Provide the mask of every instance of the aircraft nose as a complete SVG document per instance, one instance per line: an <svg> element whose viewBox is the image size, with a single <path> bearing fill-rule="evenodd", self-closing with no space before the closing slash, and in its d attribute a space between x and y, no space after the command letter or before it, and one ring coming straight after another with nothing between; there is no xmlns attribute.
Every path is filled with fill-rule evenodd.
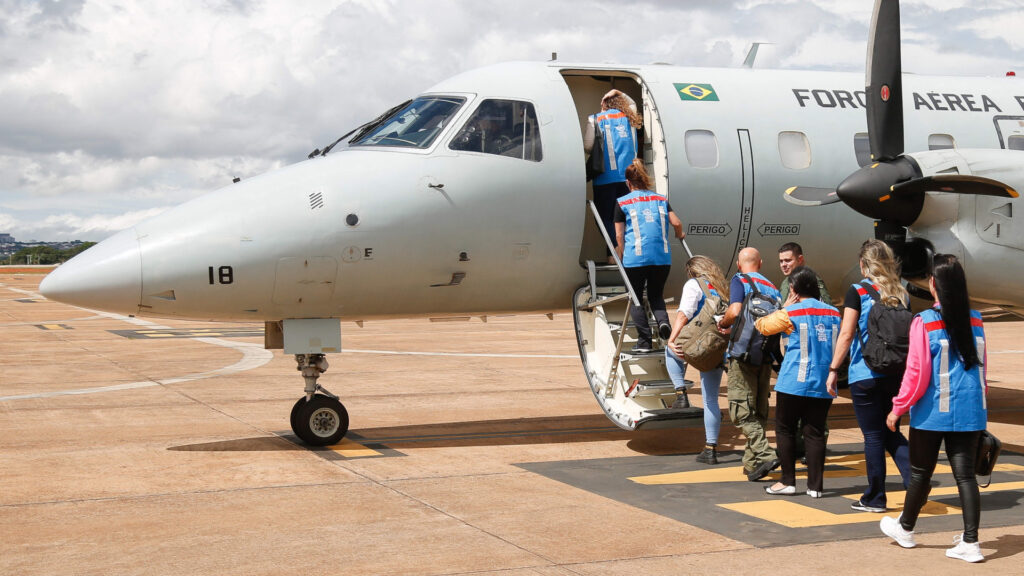
<svg viewBox="0 0 1024 576"><path fill-rule="evenodd" d="M49 299L81 307L130 314L137 313L141 301L142 271L140 246L135 229L131 228L102 241L58 267L43 279L39 288L40 293Z"/></svg>

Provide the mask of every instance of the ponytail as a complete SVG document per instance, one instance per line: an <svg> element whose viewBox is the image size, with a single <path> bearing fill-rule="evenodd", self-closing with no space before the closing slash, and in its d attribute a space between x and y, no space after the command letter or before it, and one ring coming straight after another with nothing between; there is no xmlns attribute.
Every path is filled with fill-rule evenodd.
<svg viewBox="0 0 1024 576"><path fill-rule="evenodd" d="M955 256L947 254L936 254L933 258L933 267L932 274L940 306L940 312L947 332L950 338L950 351L959 355L967 370L982 363L979 358L971 324L970 307L964 270Z"/></svg>
<svg viewBox="0 0 1024 576"><path fill-rule="evenodd" d="M625 175L627 181L633 189L642 190L652 190L652 182L642 162L639 158L635 158L631 165L626 168Z"/></svg>

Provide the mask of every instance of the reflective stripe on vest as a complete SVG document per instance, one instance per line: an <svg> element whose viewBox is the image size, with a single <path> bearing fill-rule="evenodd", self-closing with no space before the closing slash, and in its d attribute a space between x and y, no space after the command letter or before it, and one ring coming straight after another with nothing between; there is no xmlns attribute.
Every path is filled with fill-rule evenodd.
<svg viewBox="0 0 1024 576"><path fill-rule="evenodd" d="M972 431L985 429L987 417L987 404L985 397L983 367L980 363L967 370L959 354L955 353L939 309L929 309L918 314L927 333L929 346L931 378L928 388L910 411L910 425L914 428L937 431ZM980 360L982 362L985 344L981 315L972 310L970 323Z"/></svg>
<svg viewBox="0 0 1024 576"><path fill-rule="evenodd" d="M671 265L671 251L667 236L668 222L668 208L666 198L660 195L647 190L635 190L620 198L617 203L628 219L624 241L631 249L624 251L624 265L628 267L638 267L652 265Z"/></svg>
<svg viewBox="0 0 1024 576"><path fill-rule="evenodd" d="M827 304L814 299L808 299L785 308L796 333L791 335L786 345L785 355L776 385L776 390L790 394L822 398L831 398L827 391L826 383L840 321L840 314L836 309Z"/></svg>

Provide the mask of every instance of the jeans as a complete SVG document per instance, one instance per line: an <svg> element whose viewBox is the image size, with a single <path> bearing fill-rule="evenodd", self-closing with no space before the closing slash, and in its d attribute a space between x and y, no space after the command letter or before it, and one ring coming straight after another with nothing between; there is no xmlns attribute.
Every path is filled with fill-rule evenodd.
<svg viewBox="0 0 1024 576"><path fill-rule="evenodd" d="M807 489L821 492L823 488L823 475L825 462L826 440L825 431L827 415L833 400L829 398L821 398L788 394L776 391L776 436L777 450L782 466L781 483L787 486L795 486L796 438L798 431L802 431L805 441L807 464Z"/></svg>
<svg viewBox="0 0 1024 576"><path fill-rule="evenodd" d="M921 509L926 502L931 488L930 481L936 465L940 446L944 440L948 460L952 469L961 502L964 526L963 541L967 543L974 543L978 541L978 528L980 521L980 493L974 470L974 464L980 431L960 432L949 432L922 430L910 428L910 460L912 468L911 480L906 495L904 508L900 520L904 529L913 531Z"/></svg>
<svg viewBox="0 0 1024 576"><path fill-rule="evenodd" d="M850 391L856 417L864 438L865 461L868 486L861 498L861 503L867 506L885 508L887 503L886 490L886 453L892 456L893 460L901 474L904 487L909 485L911 476L908 442L898 428L895 432L888 429L886 419L892 408L892 400L898 391L899 380L894 378L880 378L850 382Z"/></svg>
<svg viewBox="0 0 1024 576"><path fill-rule="evenodd" d="M704 420L706 444L717 446L722 417L719 405L719 395L723 371L722 367L709 371L700 373L702 399L704 410ZM673 353L670 348L666 348L666 366L674 386L676 390L685 389L684 375L688 364Z"/></svg>

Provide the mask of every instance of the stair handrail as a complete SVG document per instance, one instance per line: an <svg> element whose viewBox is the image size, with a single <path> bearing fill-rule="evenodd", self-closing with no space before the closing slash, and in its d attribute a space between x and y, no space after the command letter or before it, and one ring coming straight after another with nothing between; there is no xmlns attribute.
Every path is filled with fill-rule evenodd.
<svg viewBox="0 0 1024 576"><path fill-rule="evenodd" d="M594 217L598 227L614 260L620 275L629 294L633 304L638 307L642 305L635 292L625 272L624 267L620 259L613 243L605 227L594 202L590 200L588 205ZM596 294L591 295L596 298Z"/></svg>

